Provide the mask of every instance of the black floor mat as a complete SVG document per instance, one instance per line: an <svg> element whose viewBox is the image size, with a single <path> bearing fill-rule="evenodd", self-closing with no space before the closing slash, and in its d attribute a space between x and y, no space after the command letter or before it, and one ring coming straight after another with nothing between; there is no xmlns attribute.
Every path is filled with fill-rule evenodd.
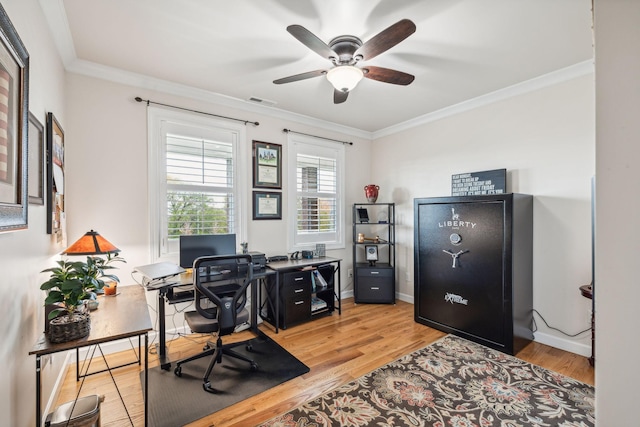
<svg viewBox="0 0 640 427"><path fill-rule="evenodd" d="M157 367L149 370L149 418L149 426L158 427L166 426L171 427L179 426L192 422L305 373L309 372L309 368L268 337L264 335L251 340L253 351L249 353L244 346L235 347L236 351L253 359L259 366L258 371L251 371L249 363L225 356L221 364L216 365L210 377L212 387L216 390L215 394L205 392L202 387L202 378L210 361L210 356L182 365L182 376L178 377L173 373L174 362L168 372ZM141 372L141 381L144 381L144 372Z"/></svg>

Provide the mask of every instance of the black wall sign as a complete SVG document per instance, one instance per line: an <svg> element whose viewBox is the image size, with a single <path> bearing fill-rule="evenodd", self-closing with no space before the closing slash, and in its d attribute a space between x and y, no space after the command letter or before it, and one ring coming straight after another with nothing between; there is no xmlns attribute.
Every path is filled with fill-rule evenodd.
<svg viewBox="0 0 640 427"><path fill-rule="evenodd" d="M451 187L451 196L483 195L502 194L506 193L506 169L495 170L457 174L452 176Z"/></svg>

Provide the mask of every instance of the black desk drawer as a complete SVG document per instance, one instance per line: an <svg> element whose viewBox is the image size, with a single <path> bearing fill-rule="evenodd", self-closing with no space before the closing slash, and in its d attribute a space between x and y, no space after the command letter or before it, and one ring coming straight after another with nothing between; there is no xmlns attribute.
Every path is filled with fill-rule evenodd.
<svg viewBox="0 0 640 427"><path fill-rule="evenodd" d="M281 322L283 329L293 324L309 320L311 316L311 271L295 271L285 273L281 275L282 285L280 291Z"/></svg>
<svg viewBox="0 0 640 427"><path fill-rule="evenodd" d="M289 272L281 274L282 285L285 289L289 287L304 284L309 284L310 286L311 280L311 271L295 271L293 272Z"/></svg>
<svg viewBox="0 0 640 427"><path fill-rule="evenodd" d="M395 303L394 274L394 269L390 268L362 267L356 270L357 277L356 292L356 302L361 303Z"/></svg>

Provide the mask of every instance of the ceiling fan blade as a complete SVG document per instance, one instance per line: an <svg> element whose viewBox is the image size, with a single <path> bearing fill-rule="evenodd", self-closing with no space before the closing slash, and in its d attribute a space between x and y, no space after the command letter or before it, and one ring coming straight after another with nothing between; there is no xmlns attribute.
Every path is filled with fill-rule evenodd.
<svg viewBox="0 0 640 427"><path fill-rule="evenodd" d="M274 84L281 84L293 82L325 75L328 72L325 70L317 70L294 75L278 79L273 81Z"/></svg>
<svg viewBox="0 0 640 427"><path fill-rule="evenodd" d="M382 31L367 41L355 52L354 57L360 56L363 60L369 60L398 44L416 31L416 26L410 19L403 19Z"/></svg>
<svg viewBox="0 0 640 427"><path fill-rule="evenodd" d="M338 58L338 55L324 42L304 27L300 25L291 25L287 27L287 31L303 44L321 56L326 59Z"/></svg>
<svg viewBox="0 0 640 427"><path fill-rule="evenodd" d="M408 85L413 82L415 77L410 74L395 70L381 67L371 66L363 68L364 73L364 77L374 80L382 82L400 85Z"/></svg>
<svg viewBox="0 0 640 427"><path fill-rule="evenodd" d="M334 104L339 104L345 102L348 96L349 92L347 91L334 90Z"/></svg>

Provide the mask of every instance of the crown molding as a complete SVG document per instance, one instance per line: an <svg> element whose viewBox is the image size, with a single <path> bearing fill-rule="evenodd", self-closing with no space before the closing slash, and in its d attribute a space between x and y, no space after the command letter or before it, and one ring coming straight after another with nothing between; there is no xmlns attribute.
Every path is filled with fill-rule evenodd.
<svg viewBox="0 0 640 427"><path fill-rule="evenodd" d="M594 60L588 60L573 65L496 91L474 98L459 103L403 122L371 133L373 140L395 134L422 125L478 108L519 95L538 90L587 75L594 73Z"/></svg>
<svg viewBox="0 0 640 427"><path fill-rule="evenodd" d="M52 34L54 42L65 67L77 58L68 22L66 11L62 0L38 0Z"/></svg>
<svg viewBox="0 0 640 427"><path fill-rule="evenodd" d="M367 131L260 104L204 90L114 68L78 59L76 55L72 37L70 32L63 0L39 0L65 68L68 72L102 79L139 88L163 92L174 95L238 109L284 120L290 121L368 140L373 140L395 134L403 131L506 99L594 73L594 60L589 60L465 101L374 132Z"/></svg>

